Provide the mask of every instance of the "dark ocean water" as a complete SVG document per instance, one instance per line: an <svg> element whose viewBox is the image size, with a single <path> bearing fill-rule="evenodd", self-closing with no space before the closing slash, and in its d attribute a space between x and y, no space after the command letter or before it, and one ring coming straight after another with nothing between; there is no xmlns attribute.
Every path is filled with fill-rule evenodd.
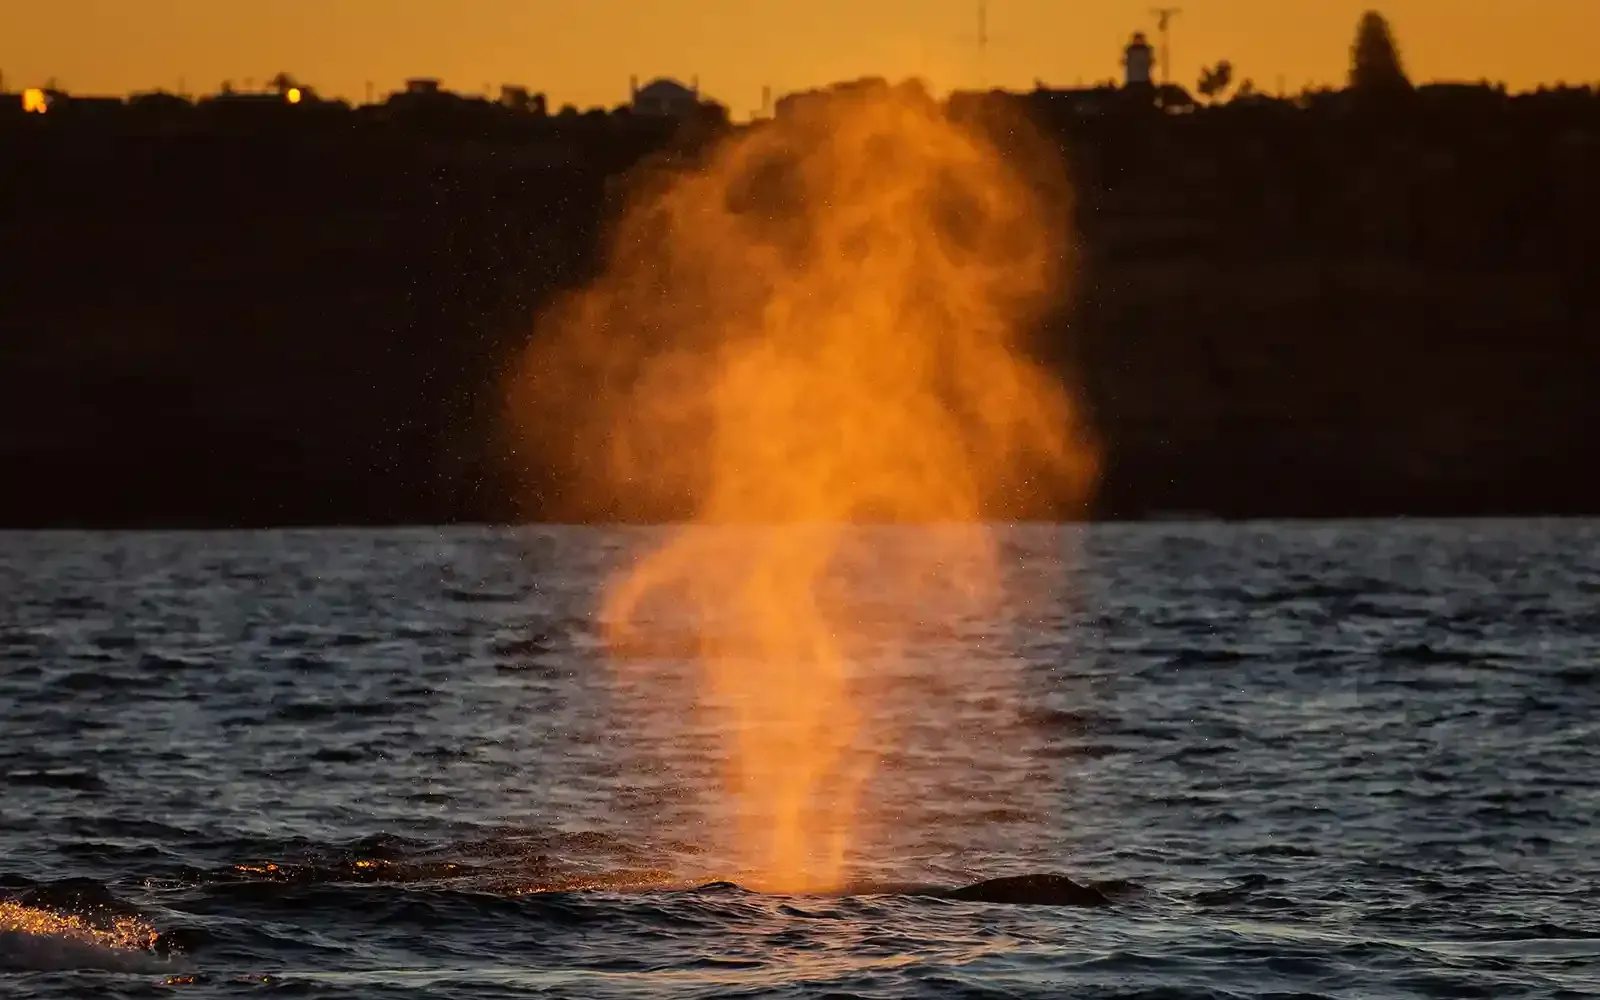
<svg viewBox="0 0 1600 1000"><path fill-rule="evenodd" d="M759 894L726 881L712 734L695 726L692 667L666 659L637 669L605 660L591 615L601 575L650 534L578 529L0 535L0 998L169 996L406 997L1572 997L1600 995L1600 528L1590 521L1402 524L1028 527L1005 530L1006 564L1032 597L983 621L926 621L875 705L898 718L900 738L884 748L849 892L801 898ZM1114 885L1111 906L1088 908L966 902L927 894L996 877L1046 873Z"/></svg>

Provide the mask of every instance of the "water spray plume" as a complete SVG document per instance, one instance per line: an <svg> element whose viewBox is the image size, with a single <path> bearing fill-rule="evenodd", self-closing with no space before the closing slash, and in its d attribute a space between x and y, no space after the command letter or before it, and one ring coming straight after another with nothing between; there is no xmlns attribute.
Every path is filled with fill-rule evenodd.
<svg viewBox="0 0 1600 1000"><path fill-rule="evenodd" d="M764 890L828 890L844 879L865 818L861 791L886 735L859 682L864 665L892 659L921 625L1002 601L996 545L985 519L1058 513L1088 496L1095 456L1069 394L1022 349L1029 328L1060 299L1069 242L1064 188L1013 121L1004 130L956 121L917 85L843 88L807 100L775 121L726 135L692 165L656 172L634 193L612 235L604 274L547 313L509 387L517 448L534 450L557 470L576 515L689 520L609 582L601 615L618 669L631 670L670 629L702 669L702 705L717 714L726 742L724 800L730 804L741 879ZM866 523L919 524L914 533L863 534Z"/></svg>

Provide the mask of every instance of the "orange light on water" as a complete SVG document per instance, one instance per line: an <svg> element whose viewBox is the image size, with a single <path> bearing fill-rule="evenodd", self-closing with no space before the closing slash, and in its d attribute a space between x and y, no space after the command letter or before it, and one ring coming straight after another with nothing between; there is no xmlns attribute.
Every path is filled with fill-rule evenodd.
<svg viewBox="0 0 1600 1000"><path fill-rule="evenodd" d="M95 926L77 914L61 914L49 910L26 906L16 901L0 901L0 933L64 938L111 948L131 950L144 950L153 946L159 935L150 924L133 916L117 916L102 926Z"/></svg>
<svg viewBox="0 0 1600 1000"><path fill-rule="evenodd" d="M645 683L630 657L650 656L653 643L696 658L703 678L702 703L721 720L741 882L770 891L822 891L840 886L859 838L873 746L885 741L854 678L864 648L887 657L909 642L922 617L999 601L995 542L983 519L1037 513L1040 499L1086 498L1097 463L1069 394L1021 351L1024 335L1064 282L1068 211L1063 188L1024 147L1003 152L981 130L956 122L918 87L859 87L802 104L778 120L729 135L692 167L658 173L636 191L614 234L604 276L544 316L508 397L518 447L543 448L590 510L650 518L686 504L693 520L609 582L600 615L624 683ZM914 538L847 571L841 565L863 521L923 524ZM652 633L668 617L692 637L675 643ZM865 602L887 596L891 611L867 621Z"/></svg>
<svg viewBox="0 0 1600 1000"><path fill-rule="evenodd" d="M48 95L43 90L36 88L30 88L23 91L22 98L22 108L25 113L35 113L42 114L49 111L49 102Z"/></svg>

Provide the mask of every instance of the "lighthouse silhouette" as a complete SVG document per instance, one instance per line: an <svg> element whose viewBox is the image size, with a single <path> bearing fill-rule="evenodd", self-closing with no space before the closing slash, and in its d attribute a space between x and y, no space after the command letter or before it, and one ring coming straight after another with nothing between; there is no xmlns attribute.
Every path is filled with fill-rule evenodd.
<svg viewBox="0 0 1600 1000"><path fill-rule="evenodd" d="M1123 62L1125 69L1125 87L1150 87L1152 83L1152 75L1154 60L1154 52L1143 32L1136 32L1126 48Z"/></svg>

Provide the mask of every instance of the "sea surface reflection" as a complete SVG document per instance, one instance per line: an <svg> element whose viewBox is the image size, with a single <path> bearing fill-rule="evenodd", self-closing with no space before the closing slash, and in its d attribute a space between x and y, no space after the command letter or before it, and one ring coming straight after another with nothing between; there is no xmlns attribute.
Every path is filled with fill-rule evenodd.
<svg viewBox="0 0 1600 1000"><path fill-rule="evenodd" d="M876 762L846 893L770 896L739 886L719 776L720 733L705 723L694 664L669 642L612 662L593 612L604 574L657 537L651 531L569 528L0 536L0 994L17 998L168 994L402 997L571 996L1586 996L1600 976L1600 523L1505 522L998 527L1016 599L982 620L923 615L907 652L858 671L859 704L892 720L893 742L859 747ZM928 895L983 879L1046 871L1119 887L1108 908L1005 906ZM114 936L116 927L158 931L154 950ZM861 618L904 613L887 594Z"/></svg>

